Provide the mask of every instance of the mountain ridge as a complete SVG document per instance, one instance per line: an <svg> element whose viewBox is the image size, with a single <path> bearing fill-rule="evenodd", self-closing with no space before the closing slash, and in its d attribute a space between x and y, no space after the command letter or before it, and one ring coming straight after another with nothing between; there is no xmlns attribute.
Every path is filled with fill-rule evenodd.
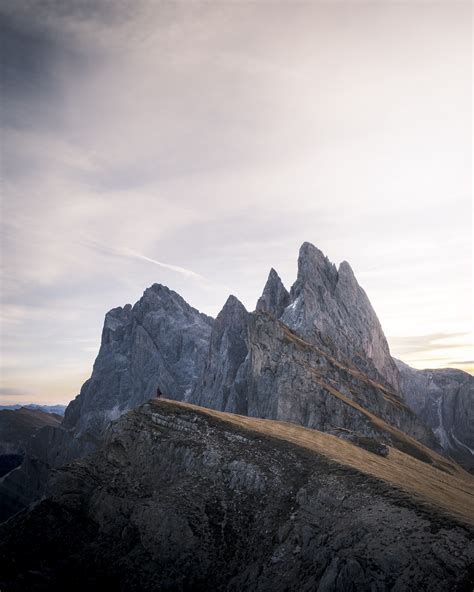
<svg viewBox="0 0 474 592"><path fill-rule="evenodd" d="M136 304L112 309L105 316L101 345L91 376L84 384L79 395L67 408L63 422L58 428L44 428L31 440L23 467L0 480L0 497L13 512L42 495L52 468L94 452L100 446L109 423L161 392L168 398L202 405L224 411L290 422L322 431L350 431L357 438L374 438L426 459L423 445L443 454L451 453L467 467L471 466L464 449L460 455L455 447L445 448L432 431L436 426L428 414L421 420L410 394L403 391L400 382L406 381L389 352L388 345L374 310L347 262L342 262L337 269L321 251L309 243L303 243L299 253L297 278L289 292L273 267L254 311L249 313L235 296L230 296L216 319L200 313L175 292L159 284L153 284ZM471 431L464 429L458 439L470 447ZM449 397L448 406L459 405L460 397ZM33 479L35 484L28 493L28 479ZM469 376L467 390L471 390L474 379ZM16 493L23 503L15 506ZM423 392L423 385L418 381L418 391ZM451 422L449 429L456 430L456 424ZM452 410L445 417L456 415Z"/></svg>

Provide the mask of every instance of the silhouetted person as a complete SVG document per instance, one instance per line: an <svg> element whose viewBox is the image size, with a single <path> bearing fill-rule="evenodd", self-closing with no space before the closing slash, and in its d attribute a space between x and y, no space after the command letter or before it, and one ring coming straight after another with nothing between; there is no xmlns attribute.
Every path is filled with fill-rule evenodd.
<svg viewBox="0 0 474 592"><path fill-rule="evenodd" d="M162 393L159 387L157 387L156 395L156 399L157 397L158 399L162 397Z"/></svg>

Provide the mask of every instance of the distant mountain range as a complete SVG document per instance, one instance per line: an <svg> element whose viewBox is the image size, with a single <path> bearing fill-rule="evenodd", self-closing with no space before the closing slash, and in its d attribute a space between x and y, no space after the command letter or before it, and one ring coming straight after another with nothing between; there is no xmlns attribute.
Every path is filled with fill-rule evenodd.
<svg viewBox="0 0 474 592"><path fill-rule="evenodd" d="M286 540L286 532L293 532L290 547L269 546L259 563L272 566L282 561L282 569L269 567L267 584L261 588L249 586L237 578L229 589L284 590L284 575L301 552L321 559L312 587L303 579L295 586L322 590L409 589L410 572L417 571L421 589L440 590L452 566L436 575L434 556L427 550L425 568L413 565L422 539L405 531L398 533L408 552L402 581L392 581L382 555L375 560L385 582L376 587L374 574L367 576L371 539L379 545L391 545L368 518L363 524L348 518L357 506L343 501L356 484L346 480L346 470L371 476L364 491L368 505L386 494L390 539L399 524L391 490L403 490L414 513L408 520L416 533L426 519L433 534L439 530L438 514L443 516L460 548L465 544L460 528L472 527L465 510L472 501L473 479L465 470L474 471L474 378L461 370L418 371L392 358L376 314L347 261L336 268L318 248L305 242L299 251L297 279L289 291L272 268L254 312L248 312L235 296L230 296L216 319L200 313L167 287L154 283L136 304L112 309L105 316L100 349L90 378L66 409L61 425L45 425L31 436L22 465L0 479L0 501L5 519L48 493L48 497L25 516L15 517L5 525L3 536L19 549L10 567L13 580L18 564L37 574L38 547L21 548L19 535L36 541L49 519L54 526L49 544L59 554L66 539L89 546L87 531L104 538L97 551L108 558L97 569L109 573L107 582L127 581L127 589L155 590L146 573L133 577L133 563L122 543L123 537L141 541L153 532L141 560L151 556L170 579L180 565L189 566L179 585L169 579L163 589L205 589L209 582L218 585L221 575L257 570L242 549L232 565L231 551L220 537L229 523L229 536L238 538L239 520L254 549L259 547L258 536L267 523L272 540ZM330 525L310 535L301 516L315 514L315 525L324 513L337 513L330 499L341 497L340 529L348 528L355 541L362 531L369 535L359 555L343 555L344 544L324 550L335 535ZM330 476L333 464L318 469L319 486L309 475L299 451L319 433L321 446L311 449L317 458L330 458L336 465L334 481ZM283 521L256 508L246 517L239 491L272 505L271 499L288 499L274 510ZM268 434L286 442L280 460L281 476L264 445ZM470 546L456 576L449 580L454 586L466 581L466 567L473 554ZM209 565L207 575L200 574L192 558L197 544L217 550L199 555L199 566ZM303 521L297 534L287 523L294 511ZM445 538L433 536L444 557L450 554ZM423 495L412 482L417 474L426 481ZM29 589L36 590L35 577L22 572ZM49 565L47 589L59 576ZM213 416L219 435L215 435L203 413ZM360 586L352 589L347 582L360 577ZM289 435L292 429L299 429L297 443ZM400 545L393 544L394 555L402 553ZM243 441L254 450L248 458ZM64 556L65 566L78 554ZM285 463L297 467L288 475ZM320 537L310 545L304 537ZM235 417L249 417L237 426ZM432 516L423 509L425 503L432 509ZM169 400L159 403L157 393ZM313 501L301 502L307 494ZM80 458L79 464L64 465ZM258 530L249 527L255 520Z"/></svg>
<svg viewBox="0 0 474 592"><path fill-rule="evenodd" d="M58 404L54 405L43 405L31 403L32 404L19 405L21 404L9 405L0 405L0 410L17 410L21 408L33 409L42 411L45 413L51 413L63 416L67 405Z"/></svg>

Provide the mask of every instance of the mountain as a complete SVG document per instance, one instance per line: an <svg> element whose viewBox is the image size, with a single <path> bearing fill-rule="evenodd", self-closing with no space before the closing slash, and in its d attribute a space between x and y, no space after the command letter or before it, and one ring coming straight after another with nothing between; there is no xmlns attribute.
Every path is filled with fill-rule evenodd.
<svg viewBox="0 0 474 592"><path fill-rule="evenodd" d="M154 284L133 307L129 304L113 309L106 314L99 353L96 359L91 377L83 386L79 396L67 407L62 428L71 432L75 441L75 450L72 456L83 455L95 449L109 423L127 411L155 396L158 387L171 399L184 399L201 376L208 347L213 320L188 305L178 294L159 284Z"/></svg>
<svg viewBox="0 0 474 592"><path fill-rule="evenodd" d="M402 391L406 402L415 413L433 430L445 452L468 470L474 473L474 380L470 375L462 371L454 369L417 370L412 368L400 361L395 360L400 373Z"/></svg>
<svg viewBox="0 0 474 592"><path fill-rule="evenodd" d="M133 307L129 304L110 310L105 316L100 349L90 378L84 384L79 395L68 405L61 426L46 426L31 438L21 468L0 480L0 522L42 496L52 468L87 455L97 449L110 422L154 396L159 388L171 398L183 399L201 374L207 352L213 320L190 306L176 293L161 285L155 284L143 292L143 296Z"/></svg>
<svg viewBox="0 0 474 592"><path fill-rule="evenodd" d="M105 318L100 349L90 378L67 408L62 425L42 428L31 438L22 466L0 480L0 501L6 518L42 496L52 469L95 452L100 446L111 422L155 396L158 389L169 399L191 403L226 412L290 422L356 441L373 438L382 446L390 445L431 465L429 450L451 454L435 424L412 404L413 388L390 355L388 345L374 310L348 264L344 262L337 268L313 245L304 242L299 252L297 280L288 292L276 271L271 270L255 311L249 313L235 296L230 296L215 320L194 309L176 293L157 283L147 289L137 304L111 309ZM467 413L462 406L473 407L468 397L452 397L440 387L440 398L450 398L451 418L457 418ZM455 456L466 467L471 468L472 432L463 428L463 433L455 436L467 447L464 456ZM416 381L419 397L430 397L432 392L422 381ZM469 390L474 378L463 373ZM458 420L442 424L449 431Z"/></svg>
<svg viewBox="0 0 474 592"><path fill-rule="evenodd" d="M229 299L213 324L208 356L202 379L187 400L206 407L247 415L289 421L320 430L348 430L368 436L377 436L399 446L402 439L394 435L393 427L434 449L441 449L430 429L425 426L403 400L399 388L399 375L377 318L364 292L358 285L348 264L341 264L339 271L312 245L305 243L301 247L298 262L298 277L290 293L284 287L276 271L272 268L255 312L249 313L233 295Z"/></svg>
<svg viewBox="0 0 474 592"><path fill-rule="evenodd" d="M291 302L281 316L282 322L306 340L319 346L327 346L338 353L338 359L345 359L350 361L371 377L380 378L394 389L398 387L398 374L396 366L390 355L389 347L378 319L365 292L359 285L349 264L344 260L337 269L320 250L306 241L300 249L298 261L298 277L291 289L290 298Z"/></svg>
<svg viewBox="0 0 474 592"><path fill-rule="evenodd" d="M14 410L4 409L0 410L0 455L9 454L24 454L26 449L28 440L36 431L45 426L51 426L56 427L60 425L62 418L58 415L26 407L22 407Z"/></svg>
<svg viewBox="0 0 474 592"><path fill-rule="evenodd" d="M3 477L11 472L22 464L30 440L37 431L46 426L56 427L60 425L62 418L58 415L50 413L46 413L38 409L33 409L26 407L22 407L13 410L7 409L0 410L0 483L4 481ZM0 520L9 515L9 509L4 517L6 499L2 498L2 507L0 510ZM16 504L12 507L16 509ZM15 498L18 494L14 493Z"/></svg>
<svg viewBox="0 0 474 592"><path fill-rule="evenodd" d="M471 590L474 580L473 477L439 457L445 468L438 469L390 447L383 456L325 433L282 422L251 418L209 410L182 403L153 400L112 424L103 447L96 454L56 470L45 499L0 527L0 588L9 592L70 590L165 591L208 591L289 592L302 590L335 591Z"/></svg>
<svg viewBox="0 0 474 592"><path fill-rule="evenodd" d="M54 414L63 416L67 405L58 404L54 405L44 405L31 403L31 404L22 405L18 404L12 405L0 405L0 410L17 410L23 407L24 408L42 411L42 412Z"/></svg>

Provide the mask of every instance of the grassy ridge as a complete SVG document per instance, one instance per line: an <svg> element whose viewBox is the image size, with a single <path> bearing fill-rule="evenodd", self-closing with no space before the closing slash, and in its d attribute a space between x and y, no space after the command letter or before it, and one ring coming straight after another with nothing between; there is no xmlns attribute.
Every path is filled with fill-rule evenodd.
<svg viewBox="0 0 474 592"><path fill-rule="evenodd" d="M423 504L440 509L446 514L461 522L474 526L474 477L455 464L440 457L443 461L456 468L455 474L445 472L434 465L423 462L394 448L389 447L389 455L385 457L379 456L332 435L286 422L255 418L217 411L182 402L161 400L152 402L158 405L172 405L223 420L229 424L255 433L280 439L324 456L340 464L381 480L408 494ZM439 456L427 448L430 454Z"/></svg>

